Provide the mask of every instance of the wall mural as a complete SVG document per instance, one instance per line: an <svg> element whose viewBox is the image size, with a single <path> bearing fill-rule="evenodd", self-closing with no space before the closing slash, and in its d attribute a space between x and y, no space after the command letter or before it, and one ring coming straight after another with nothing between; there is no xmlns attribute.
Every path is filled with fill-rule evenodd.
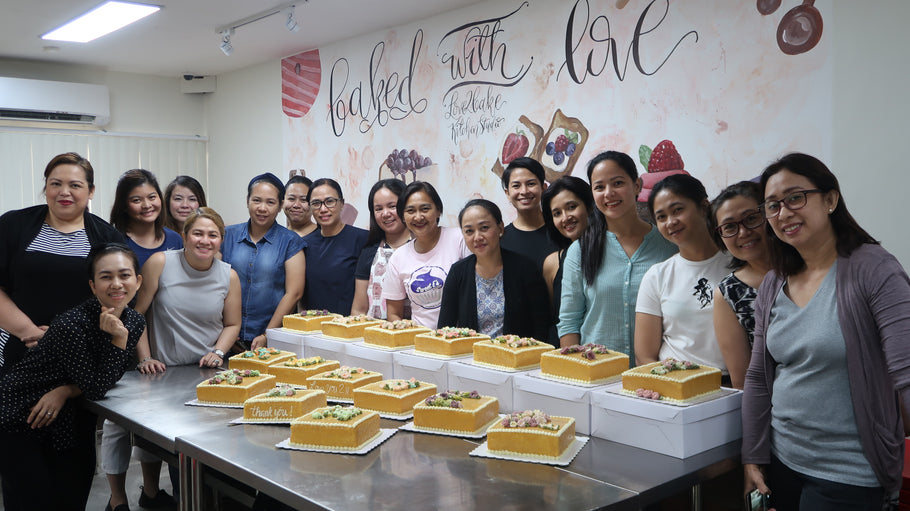
<svg viewBox="0 0 910 511"><path fill-rule="evenodd" d="M652 185L670 173L690 173L704 182L711 194L734 181L752 178L771 160L787 151L800 150L831 159L831 33L822 34L822 12L808 0L780 15L780 0L732 2L653 0L584 0L552 2L540 0L492 0L432 18L305 52L282 60L282 109L286 115L283 133L287 169L304 169L309 178L333 177L343 185L350 218L366 208L366 194L376 179L426 180L436 185L444 199L446 224L451 225L464 201L483 196L500 204L508 221L515 217L498 180L505 166L514 158L528 155L542 162L551 181L563 175L585 176L585 163L601 150L616 149L638 158L645 189L639 200L646 200ZM365 227L368 219L361 213L353 223Z"/></svg>

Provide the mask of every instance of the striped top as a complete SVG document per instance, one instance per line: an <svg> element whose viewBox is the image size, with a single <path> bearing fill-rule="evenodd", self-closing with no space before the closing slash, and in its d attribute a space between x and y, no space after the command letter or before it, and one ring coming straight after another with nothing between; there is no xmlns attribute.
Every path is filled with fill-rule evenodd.
<svg viewBox="0 0 910 511"><path fill-rule="evenodd" d="M87 257L91 249L91 245L84 228L68 233L64 233L57 230L45 223L44 222L39 232L26 249L27 252L42 252L61 256L80 257Z"/></svg>

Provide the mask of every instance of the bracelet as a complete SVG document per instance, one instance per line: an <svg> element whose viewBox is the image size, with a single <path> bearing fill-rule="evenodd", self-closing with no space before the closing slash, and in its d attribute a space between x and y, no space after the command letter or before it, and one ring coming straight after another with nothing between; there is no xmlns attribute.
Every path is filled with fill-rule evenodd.
<svg viewBox="0 0 910 511"><path fill-rule="evenodd" d="M139 362L136 367L137 369L141 369L142 366L147 362L153 359L152 358L150 355Z"/></svg>

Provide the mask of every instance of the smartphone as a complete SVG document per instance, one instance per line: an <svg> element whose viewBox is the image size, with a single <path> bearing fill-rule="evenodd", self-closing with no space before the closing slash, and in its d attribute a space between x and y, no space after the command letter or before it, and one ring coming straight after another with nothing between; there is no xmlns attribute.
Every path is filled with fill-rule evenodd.
<svg viewBox="0 0 910 511"><path fill-rule="evenodd" d="M748 511L768 511L770 504L770 495L764 494L756 489L751 492L746 496L745 509Z"/></svg>

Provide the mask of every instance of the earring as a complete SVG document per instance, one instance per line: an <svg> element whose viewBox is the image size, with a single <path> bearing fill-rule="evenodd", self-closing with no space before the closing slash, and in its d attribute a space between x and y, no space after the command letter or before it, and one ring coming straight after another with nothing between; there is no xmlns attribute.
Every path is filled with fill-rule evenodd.
<svg viewBox="0 0 910 511"><path fill-rule="evenodd" d="M828 214L833 213L833 208L829 208L828 212L830 213Z"/></svg>

